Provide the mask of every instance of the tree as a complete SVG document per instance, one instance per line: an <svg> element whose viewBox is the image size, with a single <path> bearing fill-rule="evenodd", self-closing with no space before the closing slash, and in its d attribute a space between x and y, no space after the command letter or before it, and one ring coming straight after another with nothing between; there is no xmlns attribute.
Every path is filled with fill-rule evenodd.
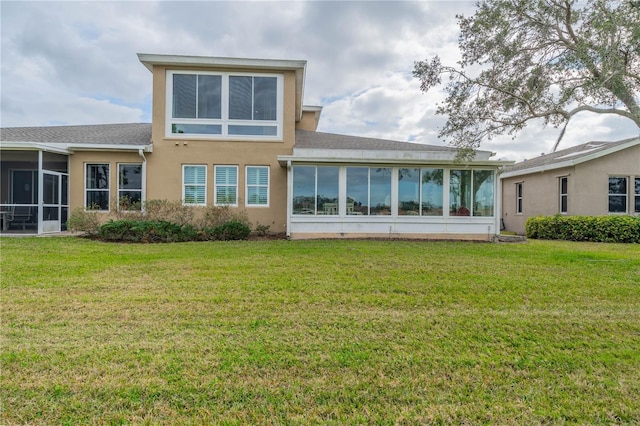
<svg viewBox="0 0 640 426"><path fill-rule="evenodd" d="M443 65L439 57L415 63L413 75L420 79L423 93L440 84L443 76L449 76L446 101L438 106L437 113L448 116L446 124L440 129L439 136L449 140L467 156L484 141L505 134L515 137L531 120L542 119L544 124L562 128L553 150L563 137L568 123L576 114L586 111L602 114L614 114L631 119L640 129L640 0L484 0L477 3L477 10L472 17L456 16L461 30L459 45L462 55L457 67Z"/></svg>

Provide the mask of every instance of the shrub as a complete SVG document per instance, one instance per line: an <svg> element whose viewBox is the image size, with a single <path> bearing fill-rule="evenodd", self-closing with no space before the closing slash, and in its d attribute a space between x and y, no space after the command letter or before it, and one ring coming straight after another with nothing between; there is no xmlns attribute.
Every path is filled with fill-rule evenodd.
<svg viewBox="0 0 640 426"><path fill-rule="evenodd" d="M166 221L121 220L114 221L112 220L100 226L100 235L104 240L109 241L142 242L147 243L192 241L200 239L200 233L192 226L188 224L182 225Z"/></svg>
<svg viewBox="0 0 640 426"><path fill-rule="evenodd" d="M225 241L234 240L243 240L249 237L251 229L247 224L234 220L222 224L218 226L205 228L203 230L206 239L211 240Z"/></svg>
<svg viewBox="0 0 640 426"><path fill-rule="evenodd" d="M174 223L180 225L195 225L194 220L195 211L193 207L183 205L181 201L170 201L166 200L149 200L144 203L144 219L148 221L165 221Z"/></svg>
<svg viewBox="0 0 640 426"><path fill-rule="evenodd" d="M246 225L250 227L251 225L246 212L244 211L234 211L228 206L205 206L201 227L204 228L214 228L229 222L238 222Z"/></svg>
<svg viewBox="0 0 640 426"><path fill-rule="evenodd" d="M546 217L532 217L527 220L525 227L527 238L554 239L576 241L609 242L622 243L640 243L640 217L624 216L563 216L558 215Z"/></svg>
<svg viewBox="0 0 640 426"><path fill-rule="evenodd" d="M98 233L100 224L100 217L98 212L89 210L87 212L84 208L80 207L73 210L70 215L67 222L67 228L72 231L83 232L88 235L94 235Z"/></svg>
<svg viewBox="0 0 640 426"><path fill-rule="evenodd" d="M255 228L255 231L256 235L263 236L267 235L269 232L270 226L268 225L262 225L258 223Z"/></svg>

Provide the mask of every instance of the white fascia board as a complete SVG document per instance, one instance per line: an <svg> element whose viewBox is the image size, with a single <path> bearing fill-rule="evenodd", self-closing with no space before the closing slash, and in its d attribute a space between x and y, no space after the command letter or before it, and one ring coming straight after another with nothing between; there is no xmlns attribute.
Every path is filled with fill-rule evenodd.
<svg viewBox="0 0 640 426"><path fill-rule="evenodd" d="M594 160L599 158L640 144L640 138L619 145L596 152L586 156L561 162L548 164L514 171L501 174L500 178L502 179L543 172L570 167L583 163Z"/></svg>
<svg viewBox="0 0 640 426"><path fill-rule="evenodd" d="M288 155L278 156L278 161L282 164L286 164L289 160L293 163L314 163L383 164L404 165L426 164L449 165L459 165L460 167L481 166L499 167L505 165L514 164L510 161L475 160L470 162L460 163L455 161L455 153L438 151L436 152L406 152L384 151L344 150L321 150L305 149L303 153L294 149L294 155Z"/></svg>
<svg viewBox="0 0 640 426"><path fill-rule="evenodd" d="M144 152L153 152L153 144L143 145L119 144L91 144L74 143L70 144L66 144L70 151L132 151L139 152L141 149Z"/></svg>
<svg viewBox="0 0 640 426"><path fill-rule="evenodd" d="M53 145L44 143L31 142L23 141L25 142L17 141L2 141L0 144L0 149L15 150L38 150L62 154L71 154L71 152L68 148L67 144L57 144Z"/></svg>

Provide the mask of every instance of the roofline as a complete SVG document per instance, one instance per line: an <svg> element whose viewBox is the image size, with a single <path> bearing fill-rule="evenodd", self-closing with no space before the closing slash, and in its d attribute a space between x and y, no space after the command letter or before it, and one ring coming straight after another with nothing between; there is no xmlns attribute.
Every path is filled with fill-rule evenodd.
<svg viewBox="0 0 640 426"><path fill-rule="evenodd" d="M579 158L571 159L566 161L539 166L522 169L509 172L505 172L501 175L501 179L542 172L570 167L602 157L640 144L640 138L634 138L624 143L611 147L606 148L594 153Z"/></svg>
<svg viewBox="0 0 640 426"><path fill-rule="evenodd" d="M142 145L126 144L106 144L84 143L59 143L51 144L38 142L18 141L1 141L0 148L4 149L15 150L25 149L32 150L41 150L65 154L71 154L75 151L133 151L137 152L141 150L145 152L153 152L153 144Z"/></svg>
<svg viewBox="0 0 640 426"><path fill-rule="evenodd" d="M379 150L340 150L342 155L336 155L336 150L320 150L310 149L306 155L300 155L299 151L291 155L278 155L278 162L283 166L289 162L296 163L373 164L406 165L431 164L436 165L457 165L461 167L476 166L489 166L497 168L506 165L513 164L513 161L487 160L483 160L460 163L455 160L455 154L445 151L424 151L420 152Z"/></svg>
<svg viewBox="0 0 640 426"><path fill-rule="evenodd" d="M155 65L183 66L192 67L212 67L224 69L234 69L282 71L294 71L296 78L296 121L300 121L303 109L302 102L304 90L307 60L299 60L264 59L246 58L215 57L155 54L138 53L138 58L143 65L152 72Z"/></svg>

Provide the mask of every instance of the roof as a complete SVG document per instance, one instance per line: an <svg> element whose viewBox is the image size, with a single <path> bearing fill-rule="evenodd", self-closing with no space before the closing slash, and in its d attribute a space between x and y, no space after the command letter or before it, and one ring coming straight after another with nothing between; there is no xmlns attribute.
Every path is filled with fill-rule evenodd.
<svg viewBox="0 0 640 426"><path fill-rule="evenodd" d="M501 176L503 178L516 176L573 166L585 162L590 161L640 144L640 138L631 138L618 141L592 141L566 149L548 154L544 154L533 159L527 160L505 167L504 172Z"/></svg>
<svg viewBox="0 0 640 426"><path fill-rule="evenodd" d="M455 148L444 146L429 145L417 143L380 139L310 131L300 130L296 130L296 139L295 148L312 149L346 149L369 150L417 151L427 151L432 152L439 151L458 152Z"/></svg>
<svg viewBox="0 0 640 426"><path fill-rule="evenodd" d="M284 164L288 162L360 163L415 164L429 163L438 164L450 164L455 162L458 150L453 147L380 139L301 130L296 130L296 140L292 155L282 155L278 157L280 163ZM476 156L470 163L477 165L495 166L499 165L512 164L512 162L490 160L494 153L487 151L477 151Z"/></svg>
<svg viewBox="0 0 640 426"><path fill-rule="evenodd" d="M31 127L10 127L0 129L0 142L30 142L37 143L58 144L107 145L138 145L142 147L151 144L151 123L131 123L129 124L110 124L63 126Z"/></svg>

